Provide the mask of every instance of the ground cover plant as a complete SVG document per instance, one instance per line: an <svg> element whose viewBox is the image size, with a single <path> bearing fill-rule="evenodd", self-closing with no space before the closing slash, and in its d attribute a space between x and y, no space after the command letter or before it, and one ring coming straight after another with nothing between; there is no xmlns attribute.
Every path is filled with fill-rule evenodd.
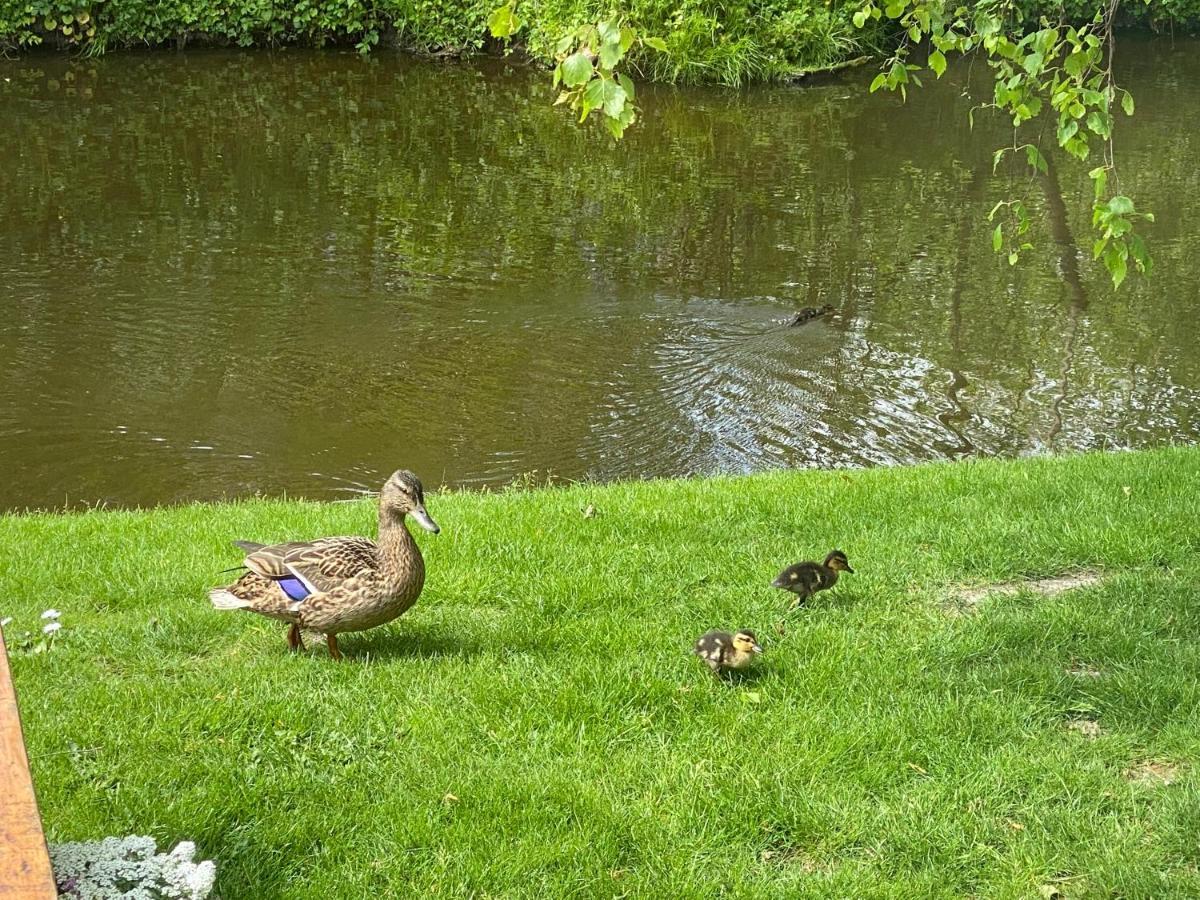
<svg viewBox="0 0 1200 900"><path fill-rule="evenodd" d="M374 504L263 500L162 509L0 517L0 599L42 812L51 842L148 833L165 847L187 839L218 866L217 894L225 898L409 896L752 897L1193 897L1200 891L1200 804L1196 766L1200 749L1199 450L1172 450L861 471L786 473L429 497L443 534L420 536L430 575L419 605L388 627L344 639L342 665L318 650L289 656L277 623L211 609L204 595L239 558L228 542L373 532ZM842 548L856 571L776 628L789 596L768 587L780 566ZM755 627L767 650L750 673L717 680L689 651L693 639L710 627ZM36 638L48 607L60 612L51 641ZM1042 591L1032 581L1072 573L1087 577Z"/></svg>

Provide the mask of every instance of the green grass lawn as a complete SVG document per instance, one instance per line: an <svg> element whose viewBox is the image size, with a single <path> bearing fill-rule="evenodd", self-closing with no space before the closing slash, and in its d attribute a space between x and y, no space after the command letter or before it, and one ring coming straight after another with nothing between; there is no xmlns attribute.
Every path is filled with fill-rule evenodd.
<svg viewBox="0 0 1200 900"><path fill-rule="evenodd" d="M155 510L0 518L0 599L42 812L52 842L147 832L166 844L189 838L219 864L218 893L227 898L500 897L1038 897L1053 884L1067 897L1200 897L1200 450L1160 452L562 488L526 492L430 496L442 535L419 534L430 576L418 606L389 627L343 638L344 664L317 650L289 656L282 626L250 614L213 611L204 594L241 560L228 542L374 532L374 505L263 501ZM841 547L857 571L775 631L786 597L768 586L779 567ZM739 679L715 680L688 650L700 632L715 627L755 627L767 648L756 669ZM1102 574L1100 584L1048 597L1026 589L965 607L952 598L962 587L1084 570ZM64 628L48 653L20 649L20 630L37 631L45 608L61 609ZM1068 726L1080 718L1099 722L1096 738Z"/></svg>

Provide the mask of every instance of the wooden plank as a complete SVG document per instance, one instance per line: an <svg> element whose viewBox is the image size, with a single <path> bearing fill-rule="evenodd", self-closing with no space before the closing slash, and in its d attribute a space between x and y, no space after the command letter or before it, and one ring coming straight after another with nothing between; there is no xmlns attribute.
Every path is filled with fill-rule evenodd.
<svg viewBox="0 0 1200 900"><path fill-rule="evenodd" d="M2 634L0 629L0 900L52 900L58 896L32 783L15 694Z"/></svg>

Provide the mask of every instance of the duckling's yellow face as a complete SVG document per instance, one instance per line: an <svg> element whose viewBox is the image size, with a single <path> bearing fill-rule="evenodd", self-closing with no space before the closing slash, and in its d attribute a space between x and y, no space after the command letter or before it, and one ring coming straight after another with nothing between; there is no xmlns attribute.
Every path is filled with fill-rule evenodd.
<svg viewBox="0 0 1200 900"><path fill-rule="evenodd" d="M734 649L742 653L751 653L756 654L762 652L762 648L753 632L748 630L742 630L735 634L732 641Z"/></svg>

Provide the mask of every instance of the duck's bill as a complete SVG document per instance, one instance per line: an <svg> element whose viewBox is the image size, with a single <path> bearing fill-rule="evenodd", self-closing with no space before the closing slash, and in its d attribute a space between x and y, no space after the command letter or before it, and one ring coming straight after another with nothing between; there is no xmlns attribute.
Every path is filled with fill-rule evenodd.
<svg viewBox="0 0 1200 900"><path fill-rule="evenodd" d="M850 574L855 574L854 570L848 566L845 569L846 572Z"/></svg>
<svg viewBox="0 0 1200 900"><path fill-rule="evenodd" d="M435 534L440 532L440 528L423 507L417 507L412 513L414 519L426 530Z"/></svg>
<svg viewBox="0 0 1200 900"><path fill-rule="evenodd" d="M763 652L763 648L758 644L754 644L752 648L754 653L758 654Z"/></svg>
<svg viewBox="0 0 1200 900"><path fill-rule="evenodd" d="M787 580L782 577L775 579L771 584L772 587L782 589L787 589L789 585Z"/></svg>

